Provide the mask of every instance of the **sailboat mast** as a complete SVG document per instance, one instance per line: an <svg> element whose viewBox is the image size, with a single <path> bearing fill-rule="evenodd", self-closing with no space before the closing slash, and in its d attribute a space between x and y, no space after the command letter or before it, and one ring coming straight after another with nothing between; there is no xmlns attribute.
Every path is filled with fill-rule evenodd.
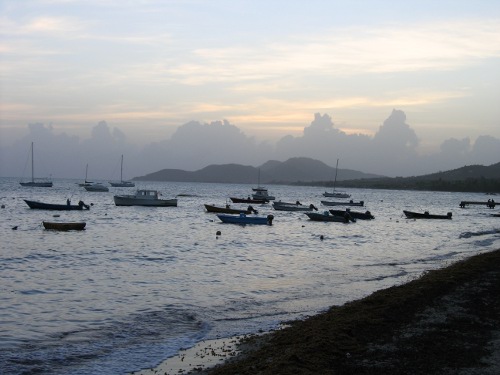
<svg viewBox="0 0 500 375"><path fill-rule="evenodd" d="M34 182L34 148L33 143L32 141L31 148L31 154L32 158L31 163L31 181Z"/></svg>
<svg viewBox="0 0 500 375"><path fill-rule="evenodd" d="M120 181L123 182L122 172L123 170L123 153L121 156L121 166L120 177Z"/></svg>
<svg viewBox="0 0 500 375"><path fill-rule="evenodd" d="M336 163L335 176L334 180L333 191L335 191L336 183L337 176L338 166L339 159L337 159Z"/></svg>

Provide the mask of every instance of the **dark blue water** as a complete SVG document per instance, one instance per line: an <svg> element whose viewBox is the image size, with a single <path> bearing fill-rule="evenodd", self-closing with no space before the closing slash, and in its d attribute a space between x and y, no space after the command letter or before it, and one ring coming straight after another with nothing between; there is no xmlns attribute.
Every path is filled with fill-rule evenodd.
<svg viewBox="0 0 500 375"><path fill-rule="evenodd" d="M334 305L362 297L376 290L413 279L426 270L441 267L466 256L498 248L500 241L500 219L489 216L493 211L480 207L458 209L460 200L488 200L488 196L478 194L365 190L351 190L354 200L363 200L377 219L349 224L310 222L303 213L274 211L270 205L257 206L261 215L274 214L273 226L240 226L220 223L216 216L205 212L203 203L224 205L229 196L248 196L251 185L167 183L138 183L136 188L152 188L162 191L164 199L178 196L178 208L115 207L112 196L117 193L134 192L134 188L111 188L109 193L87 193L73 181L55 181L54 188L23 188L14 179L0 179L0 234L0 374L120 374L152 366L203 339L231 336L274 328L282 321L310 315ZM323 189L310 187L269 186L271 194L284 201L296 201L321 207ZM54 212L29 209L22 199L37 199L45 202L64 203L67 198L93 204L89 212ZM42 220L85 221L88 229L81 232L58 232L43 230ZM402 209L444 214L451 211L454 219L438 221L416 221L403 218Z"/></svg>

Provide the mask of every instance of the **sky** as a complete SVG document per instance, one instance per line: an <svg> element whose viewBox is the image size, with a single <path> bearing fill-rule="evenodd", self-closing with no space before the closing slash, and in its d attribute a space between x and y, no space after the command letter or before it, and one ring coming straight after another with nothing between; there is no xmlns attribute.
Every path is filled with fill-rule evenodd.
<svg viewBox="0 0 500 375"><path fill-rule="evenodd" d="M211 162L261 163L267 158L282 159L290 155L320 157L331 166L339 156L346 167L372 173L408 175L466 164L500 162L494 149L500 136L500 0L384 1L380 0L324 1L139 0L135 1L99 0L0 0L0 176L18 176L31 141L35 142L41 155L59 152L59 158L73 163L74 167L62 166L49 174L72 178L100 156L115 163L122 153L128 154L130 174L145 174L161 168L197 169ZM406 163L395 169L390 156L372 159L382 153L380 139L386 134L403 142ZM226 141L217 145L229 150L212 150L202 142L216 135ZM480 157L478 148L485 143L492 149ZM101 158L99 176L107 174ZM338 147L328 151L327 138ZM342 150L342 143L358 150ZM385 123L398 123L398 130ZM52 164L57 157L46 157ZM152 158L161 156L163 164Z"/></svg>

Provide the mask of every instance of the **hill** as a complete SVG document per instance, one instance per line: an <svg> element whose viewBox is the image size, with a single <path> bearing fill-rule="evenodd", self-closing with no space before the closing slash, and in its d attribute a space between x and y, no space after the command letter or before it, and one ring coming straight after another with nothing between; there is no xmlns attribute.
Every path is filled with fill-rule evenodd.
<svg viewBox="0 0 500 375"><path fill-rule="evenodd" d="M427 175L402 178L402 177L391 178L385 177L381 178L354 180L345 180L338 183L337 185L342 187L388 189L415 190L447 191L481 192L490 193L500 193L500 162L489 166L476 165L466 166L453 170L435 173Z"/></svg>
<svg viewBox="0 0 500 375"><path fill-rule="evenodd" d="M258 167L247 166L235 164L211 165L196 171L186 171L175 169L165 169L139 177L133 179L137 181L162 181L195 182L240 183L257 183L260 175L260 183L267 184L272 183L281 184L333 180L335 173L335 168L331 167L320 161L309 158L292 158L283 162L275 161L269 161ZM337 173L337 181L348 180L378 178L382 176L346 169L339 169Z"/></svg>

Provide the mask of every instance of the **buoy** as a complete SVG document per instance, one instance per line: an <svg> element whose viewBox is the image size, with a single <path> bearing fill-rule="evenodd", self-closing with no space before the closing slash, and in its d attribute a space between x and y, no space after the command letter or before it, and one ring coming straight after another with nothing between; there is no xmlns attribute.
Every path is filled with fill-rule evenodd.
<svg viewBox="0 0 500 375"><path fill-rule="evenodd" d="M323 240L324 238L324 236L322 235L320 235L320 239Z"/></svg>
<svg viewBox="0 0 500 375"><path fill-rule="evenodd" d="M13 228L12 226L12 230L17 230L18 228L18 226L14 226Z"/></svg>
<svg viewBox="0 0 500 375"><path fill-rule="evenodd" d="M218 236L222 235L221 234L221 231L217 231L216 234Z"/></svg>
<svg viewBox="0 0 500 375"><path fill-rule="evenodd" d="M5 208L5 205L2 204L1 207L2 209Z"/></svg>

